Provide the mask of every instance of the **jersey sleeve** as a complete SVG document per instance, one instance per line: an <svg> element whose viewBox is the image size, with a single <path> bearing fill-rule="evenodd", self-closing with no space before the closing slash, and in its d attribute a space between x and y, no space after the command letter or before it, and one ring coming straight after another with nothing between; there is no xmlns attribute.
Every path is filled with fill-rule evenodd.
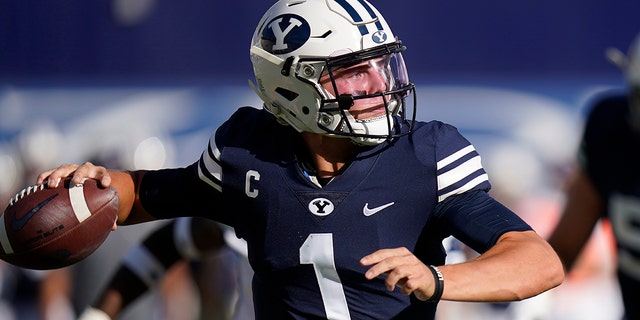
<svg viewBox="0 0 640 320"><path fill-rule="evenodd" d="M481 253L487 250L496 243L499 237L506 232L531 230L530 226L514 213L488 194L491 187L488 176L482 165L481 157L473 145L457 131L455 127L443 124L439 131L436 147L436 162L438 193L438 203L434 217L440 226L449 233L476 251Z"/></svg>
<svg viewBox="0 0 640 320"><path fill-rule="evenodd" d="M238 109L229 119L219 127L209 141L208 147L202 154L197 167L198 176L200 180L216 190L222 193L223 177L223 166L222 152L227 145L244 146L249 146L254 138L257 127L274 121L264 121L265 111L251 107L244 107ZM273 117L269 114L268 117Z"/></svg>
<svg viewBox="0 0 640 320"><path fill-rule="evenodd" d="M216 144L215 134L210 139L207 149L202 154L198 162L197 169L199 179L208 185L220 192L222 191L222 167L220 157L221 153Z"/></svg>
<svg viewBox="0 0 640 320"><path fill-rule="evenodd" d="M489 190L491 186L488 179L488 176L481 163L481 157L472 144L458 132L456 128L449 125L443 124L439 132L436 144L436 166L437 174L438 202L442 202L451 196L460 194L473 190Z"/></svg>
<svg viewBox="0 0 640 320"><path fill-rule="evenodd" d="M142 181L140 189L140 199L145 209L156 218L171 218L183 216L200 216L212 219L227 225L234 226L238 216L234 214L235 210L227 208L222 194L223 176L222 145L234 138L231 128L247 114L248 110L241 112L237 111L234 115L219 127L211 137L199 160L186 168L168 169L147 172Z"/></svg>
<svg viewBox="0 0 640 320"><path fill-rule="evenodd" d="M188 216L199 216L215 220L225 224L231 224L231 217L223 206L222 194L202 181L198 178L197 168L198 162L187 167L156 170L146 172L140 184L139 191L139 196L141 204L148 213L158 219L167 219Z"/></svg>
<svg viewBox="0 0 640 320"><path fill-rule="evenodd" d="M527 231L533 229L515 213L490 196L487 192L480 190L474 190L447 198L444 202L437 205L434 217L437 225L441 227L440 231L452 235L477 252L482 253L491 248L504 233L512 231Z"/></svg>
<svg viewBox="0 0 640 320"><path fill-rule="evenodd" d="M231 138L230 128L243 117L238 110L229 119L219 127L209 140L207 145L200 158L193 164L185 168L165 169L147 172L142 181L140 189L140 199L145 209L156 218L171 218L183 216L204 216L228 225L233 225L231 213L225 213L224 201L222 201L223 167L221 159L221 148L218 146Z"/></svg>

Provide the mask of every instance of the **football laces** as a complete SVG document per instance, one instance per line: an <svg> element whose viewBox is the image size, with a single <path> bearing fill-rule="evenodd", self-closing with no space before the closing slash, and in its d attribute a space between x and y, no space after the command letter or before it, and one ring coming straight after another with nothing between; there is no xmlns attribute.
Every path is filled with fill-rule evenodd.
<svg viewBox="0 0 640 320"><path fill-rule="evenodd" d="M22 199L33 192L36 192L44 189L45 188L45 184L40 184L42 185L32 185L25 188L18 192L15 196L10 199L9 205L12 206L20 200Z"/></svg>

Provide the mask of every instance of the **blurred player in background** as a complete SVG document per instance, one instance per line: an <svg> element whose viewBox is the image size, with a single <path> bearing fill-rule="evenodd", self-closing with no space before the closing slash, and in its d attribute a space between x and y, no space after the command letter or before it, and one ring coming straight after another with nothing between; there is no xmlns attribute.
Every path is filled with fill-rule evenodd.
<svg viewBox="0 0 640 320"><path fill-rule="evenodd" d="M409 81L402 54L405 49L377 10L366 1L280 1L271 7L257 26L250 52L256 78L255 90L264 102L264 109L246 107L238 109L214 134L199 160L187 167L150 171L114 171L87 162L81 165L66 165L41 173L36 183L54 186L64 177L72 175L74 184L91 177L117 189L120 198L119 224L130 224L197 213L235 228L237 235L247 241L249 260L254 271L252 286L256 319L363 318L400 319L433 319L439 299L466 301L509 301L529 298L561 284L564 274L559 259L548 243L518 216L486 193L491 187L476 150L453 126L437 121L415 121L415 86ZM446 253L441 242L451 234L481 254L476 259L457 264L444 265Z"/></svg>
<svg viewBox="0 0 640 320"><path fill-rule="evenodd" d="M625 319L640 319L640 236L640 43L640 35L633 41L627 56L618 51L610 50L608 55L622 70L626 77L628 93L607 94L598 98L590 111L577 157L578 165L568 187L566 205L559 223L548 240L558 253L567 271L573 267L579 254L600 220L605 219L610 221L617 245L617 273L625 310Z"/></svg>
<svg viewBox="0 0 640 320"><path fill-rule="evenodd" d="M253 309L251 301L250 279L251 275L242 242L236 238L231 229L221 226L212 220L201 218L179 218L157 229L144 239L142 243L131 248L126 254L122 263L99 295L97 300L84 310L79 319L84 320L115 319L127 307L151 289L163 289L158 285L165 280L167 271L185 261L189 261L189 273L197 290L197 301L186 301L186 303L176 303L168 301L162 305L168 306L175 304L178 310L165 312L167 319L248 320L253 319ZM177 288L169 284L164 291L165 299L176 299L185 292L173 292ZM183 277L175 281L184 281ZM179 286L185 283L174 283ZM233 250L228 244L234 245Z"/></svg>

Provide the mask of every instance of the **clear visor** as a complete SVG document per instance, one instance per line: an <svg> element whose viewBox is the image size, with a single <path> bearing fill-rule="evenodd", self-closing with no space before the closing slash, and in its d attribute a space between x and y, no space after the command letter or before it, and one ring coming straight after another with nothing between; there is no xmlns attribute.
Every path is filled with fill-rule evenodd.
<svg viewBox="0 0 640 320"><path fill-rule="evenodd" d="M348 111L356 120L366 120L385 116L396 115L402 106L402 102L413 86L409 80L407 70L401 53L405 48L399 43L391 44L360 52L341 55L327 60L325 69L319 80L325 96L322 102L321 112L331 113L341 111Z"/></svg>
<svg viewBox="0 0 640 320"><path fill-rule="evenodd" d="M320 79L320 83L329 93L333 97L337 97L341 95L349 95L356 97L378 94L402 89L408 85L409 81L405 65L401 53L397 52L348 65L340 66L331 70L327 69Z"/></svg>

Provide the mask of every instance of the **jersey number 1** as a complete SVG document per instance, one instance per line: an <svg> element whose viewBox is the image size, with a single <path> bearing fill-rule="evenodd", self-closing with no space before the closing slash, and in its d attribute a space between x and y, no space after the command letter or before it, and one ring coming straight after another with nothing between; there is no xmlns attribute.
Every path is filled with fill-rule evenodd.
<svg viewBox="0 0 640 320"><path fill-rule="evenodd" d="M331 233L323 233L319 234L310 234L300 248L300 264L312 264L316 275L324 305L325 311L328 319L350 319L349 312L343 288L335 266L333 246L333 238Z"/></svg>

